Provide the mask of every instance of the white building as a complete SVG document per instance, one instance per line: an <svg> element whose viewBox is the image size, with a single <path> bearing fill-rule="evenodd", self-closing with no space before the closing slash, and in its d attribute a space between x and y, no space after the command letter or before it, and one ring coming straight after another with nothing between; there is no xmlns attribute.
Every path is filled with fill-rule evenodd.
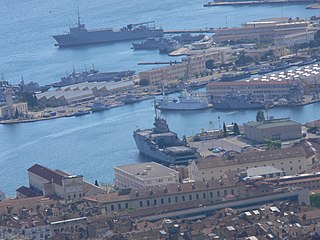
<svg viewBox="0 0 320 240"><path fill-rule="evenodd" d="M147 163L134 164L122 166L118 166L114 168L115 170L115 185L119 188L132 188L137 189L137 188L154 186L159 185L165 185L179 182L179 172L177 171L154 162L145 162Z"/></svg>

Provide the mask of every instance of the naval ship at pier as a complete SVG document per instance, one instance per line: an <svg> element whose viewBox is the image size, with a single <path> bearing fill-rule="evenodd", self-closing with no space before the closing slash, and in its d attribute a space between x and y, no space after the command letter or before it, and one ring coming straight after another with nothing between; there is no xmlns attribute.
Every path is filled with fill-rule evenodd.
<svg viewBox="0 0 320 240"><path fill-rule="evenodd" d="M162 164L166 165L187 164L190 160L197 159L199 155L196 149L189 147L185 138L183 140L179 139L176 133L169 130L166 120L161 117L156 113L154 125L154 128L150 129L146 129L142 130L138 129L134 131L133 136L140 153Z"/></svg>
<svg viewBox="0 0 320 240"><path fill-rule="evenodd" d="M133 24L128 24L127 26L120 29L107 28L90 30L86 29L85 24L80 22L80 16L78 11L78 22L75 27L70 27L68 33L64 34L57 35L53 35L53 38L58 42L54 46L65 47L69 47L79 45L92 44L114 42L130 40L145 39L151 37L159 37L163 36L163 32L162 28L156 28L154 25L154 21L145 22ZM149 26L149 24L153 24L153 26Z"/></svg>

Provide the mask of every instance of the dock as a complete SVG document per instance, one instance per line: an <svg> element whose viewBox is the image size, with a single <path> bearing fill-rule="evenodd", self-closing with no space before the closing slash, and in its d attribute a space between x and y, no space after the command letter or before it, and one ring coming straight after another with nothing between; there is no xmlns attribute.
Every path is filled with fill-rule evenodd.
<svg viewBox="0 0 320 240"><path fill-rule="evenodd" d="M159 65L163 64L168 65L169 63L169 65L181 63L182 62L176 61L170 61L168 62L139 62L138 65Z"/></svg>
<svg viewBox="0 0 320 240"><path fill-rule="evenodd" d="M191 33L189 34L194 33L214 33L215 31L215 29L213 28L207 28L203 29L191 29L175 30L164 30L163 33L166 34L178 34Z"/></svg>
<svg viewBox="0 0 320 240"><path fill-rule="evenodd" d="M248 5L267 4L277 4L296 3L304 3L308 2L313 3L311 2L316 2L316 0L254 0L252 1L228 1L214 2L209 2L206 4L204 4L204 7L224 6L237 6Z"/></svg>

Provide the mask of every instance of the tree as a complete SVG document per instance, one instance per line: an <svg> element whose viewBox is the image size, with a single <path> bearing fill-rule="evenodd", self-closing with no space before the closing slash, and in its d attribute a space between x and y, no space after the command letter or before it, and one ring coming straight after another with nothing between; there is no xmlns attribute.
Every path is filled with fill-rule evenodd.
<svg viewBox="0 0 320 240"><path fill-rule="evenodd" d="M20 115L17 107L16 109L14 117L17 118L15 119L19 118Z"/></svg>
<svg viewBox="0 0 320 240"><path fill-rule="evenodd" d="M150 81L147 79L141 79L139 83L141 86L146 86L150 84Z"/></svg>
<svg viewBox="0 0 320 240"><path fill-rule="evenodd" d="M250 56L244 54L246 53L243 51L241 51L238 57L238 58L235 62L236 65L244 65L254 62L254 58Z"/></svg>
<svg viewBox="0 0 320 240"><path fill-rule="evenodd" d="M259 110L256 115L256 120L257 122L261 122L265 121L265 119L264 112L260 110Z"/></svg>
<svg viewBox="0 0 320 240"><path fill-rule="evenodd" d="M95 185L98 186L99 186L97 179L96 181L95 179Z"/></svg>
<svg viewBox="0 0 320 240"><path fill-rule="evenodd" d="M223 126L224 137L225 136L227 136L227 129L224 121Z"/></svg>
<svg viewBox="0 0 320 240"><path fill-rule="evenodd" d="M240 132L239 127L237 123L234 123L233 127L233 131L235 136L240 135Z"/></svg>
<svg viewBox="0 0 320 240"><path fill-rule="evenodd" d="M206 68L211 70L212 72L214 68L214 61L211 59L210 59L206 61L205 64Z"/></svg>

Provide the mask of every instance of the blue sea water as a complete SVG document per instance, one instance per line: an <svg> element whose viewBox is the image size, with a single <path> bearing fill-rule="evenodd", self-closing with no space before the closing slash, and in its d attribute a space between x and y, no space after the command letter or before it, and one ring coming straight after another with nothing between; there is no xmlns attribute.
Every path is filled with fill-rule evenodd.
<svg viewBox="0 0 320 240"><path fill-rule="evenodd" d="M68 71L72 71L72 65L79 71L94 63L97 69L104 71L114 71L131 69L138 71L153 67L136 65L141 61L164 61L174 59L154 51L132 51L130 42L61 49L54 47L54 40L50 35L65 32L76 20L77 5L79 7L82 19L90 29L94 28L109 27L119 28L131 23L155 20L157 25L167 29L187 29L212 27L237 26L244 22L269 17L279 17L283 16L305 18L319 14L320 10L306 10L307 4L271 5L205 8L203 0L164 0L160 1L140 0L131 1L119 0L66 1L58 0L53 1L25 0L12 1L0 0L0 70L6 79L13 83L18 83L22 74L27 82L31 80L36 81L43 85L57 81ZM109 110L105 112L92 114L76 118L63 118L54 120L14 125L0 125L0 189L13 196L16 188L27 183L27 169L35 163L54 168L58 168L74 174L82 174L88 181L113 182L113 166L143 161L136 148L132 135L134 129L152 127L153 115L152 100L139 103ZM195 112L164 113L170 127L180 135L189 135L208 127L209 121L213 121L216 127L219 127L218 116L226 123L236 122L241 123L254 119L255 111L218 112L210 110ZM295 109L271 109L269 114L278 117L289 117L302 123L320 117L319 104L315 104Z"/></svg>

